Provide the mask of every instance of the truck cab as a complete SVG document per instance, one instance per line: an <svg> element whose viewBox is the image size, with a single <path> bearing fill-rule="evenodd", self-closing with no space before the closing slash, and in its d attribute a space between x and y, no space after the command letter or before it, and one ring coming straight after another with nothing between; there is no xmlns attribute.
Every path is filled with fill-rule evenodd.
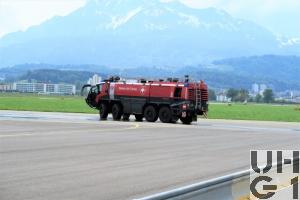
<svg viewBox="0 0 300 200"><path fill-rule="evenodd" d="M96 85L92 85L88 84L83 86L81 92L83 96L84 89L89 88L88 93L86 96L85 100L88 105L92 108L98 109L98 104L100 100L106 96L108 96L108 91L107 89L109 86L107 82L102 82Z"/></svg>

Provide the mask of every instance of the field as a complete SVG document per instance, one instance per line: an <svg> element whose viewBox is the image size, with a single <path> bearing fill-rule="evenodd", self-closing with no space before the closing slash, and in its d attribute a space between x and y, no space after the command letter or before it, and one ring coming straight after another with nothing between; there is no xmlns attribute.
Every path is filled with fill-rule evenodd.
<svg viewBox="0 0 300 200"><path fill-rule="evenodd" d="M230 105L224 104L210 104L208 117L212 119L225 119L248 120L273 121L300 122L300 111L299 106L293 105L277 105L255 104L249 104L245 105L239 104L234 104ZM32 111L60 112L88 113L97 113L97 111L90 108L86 105L83 97L68 97L36 95L10 94L0 94L0 110L9 110Z"/></svg>
<svg viewBox="0 0 300 200"><path fill-rule="evenodd" d="M21 95L16 94L12 95L0 94L0 110L11 110L30 111L34 111L57 112L63 112L86 113L98 113L89 107L85 102L83 97L61 96L57 96L35 95L31 95L19 94Z"/></svg>
<svg viewBox="0 0 300 200"><path fill-rule="evenodd" d="M293 105L278 105L256 104L249 104L245 105L241 104L233 104L230 106L226 104L210 104L209 118L218 119L226 119L247 120L270 121L277 121L296 122L300 122L300 113L299 106Z"/></svg>

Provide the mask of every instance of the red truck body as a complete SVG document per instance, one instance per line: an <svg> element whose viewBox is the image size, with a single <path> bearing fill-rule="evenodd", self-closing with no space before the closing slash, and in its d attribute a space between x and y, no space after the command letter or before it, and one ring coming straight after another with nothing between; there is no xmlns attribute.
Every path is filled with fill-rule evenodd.
<svg viewBox="0 0 300 200"><path fill-rule="evenodd" d="M127 120L132 113L139 122L145 117L146 121L155 122L159 117L160 121L167 123L175 122L180 118L184 124L189 124L193 121L197 121L197 115L205 115L208 110L208 89L206 84L202 81L197 83L187 81L180 82L176 80L162 81L147 81L143 80L136 83L127 83L124 81L118 81L118 79L111 78L111 79L92 87L91 88L86 99L88 105L100 111L100 116L103 120L107 118L108 113L112 113L114 119L119 120L123 116L123 120Z"/></svg>

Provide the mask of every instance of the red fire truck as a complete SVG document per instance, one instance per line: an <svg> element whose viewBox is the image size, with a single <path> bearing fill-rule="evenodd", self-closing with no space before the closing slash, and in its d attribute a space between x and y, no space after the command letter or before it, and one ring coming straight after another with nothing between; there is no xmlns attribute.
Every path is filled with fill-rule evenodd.
<svg viewBox="0 0 300 200"><path fill-rule="evenodd" d="M137 121L142 121L144 117L149 122L154 122L159 118L162 123L174 123L180 119L185 124L189 124L193 121L197 121L197 115L206 115L208 108L208 90L207 86L203 81L197 82L190 82L188 76L186 76L184 81L180 81L176 79L169 78L168 80L149 81L145 80L140 80L134 83L130 83L125 81L120 81L120 77L113 77L95 86L86 85L82 88L82 92L86 88L90 88L85 102L91 107L99 110L101 120L107 119L108 114L111 112L114 120L120 120L123 116L123 120L129 120L130 115L134 114Z"/></svg>

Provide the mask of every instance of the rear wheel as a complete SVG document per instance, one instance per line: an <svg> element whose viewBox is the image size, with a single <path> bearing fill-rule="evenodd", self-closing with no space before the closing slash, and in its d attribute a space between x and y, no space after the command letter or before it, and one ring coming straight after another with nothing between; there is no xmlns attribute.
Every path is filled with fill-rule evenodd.
<svg viewBox="0 0 300 200"><path fill-rule="evenodd" d="M166 123L170 123L172 120L172 112L170 108L165 106L163 107L161 107L159 111L159 118L161 122Z"/></svg>
<svg viewBox="0 0 300 200"><path fill-rule="evenodd" d="M150 105L145 108L144 113L145 119L149 122L154 122L158 119L158 115L156 110L154 106Z"/></svg>
<svg viewBox="0 0 300 200"><path fill-rule="evenodd" d="M187 124L187 125L191 124L193 120L192 117L188 116L183 118L182 116L180 119L181 120L183 124Z"/></svg>
<svg viewBox="0 0 300 200"><path fill-rule="evenodd" d="M108 115L108 105L105 103L101 103L99 109L99 113L101 121L102 120L106 120Z"/></svg>
<svg viewBox="0 0 300 200"><path fill-rule="evenodd" d="M143 121L143 117L145 117L141 114L136 114L135 117L136 121L140 121L139 122Z"/></svg>
<svg viewBox="0 0 300 200"><path fill-rule="evenodd" d="M112 107L112 115L114 120L120 120L122 116L122 110L121 105L116 103L116 105L115 103Z"/></svg>

